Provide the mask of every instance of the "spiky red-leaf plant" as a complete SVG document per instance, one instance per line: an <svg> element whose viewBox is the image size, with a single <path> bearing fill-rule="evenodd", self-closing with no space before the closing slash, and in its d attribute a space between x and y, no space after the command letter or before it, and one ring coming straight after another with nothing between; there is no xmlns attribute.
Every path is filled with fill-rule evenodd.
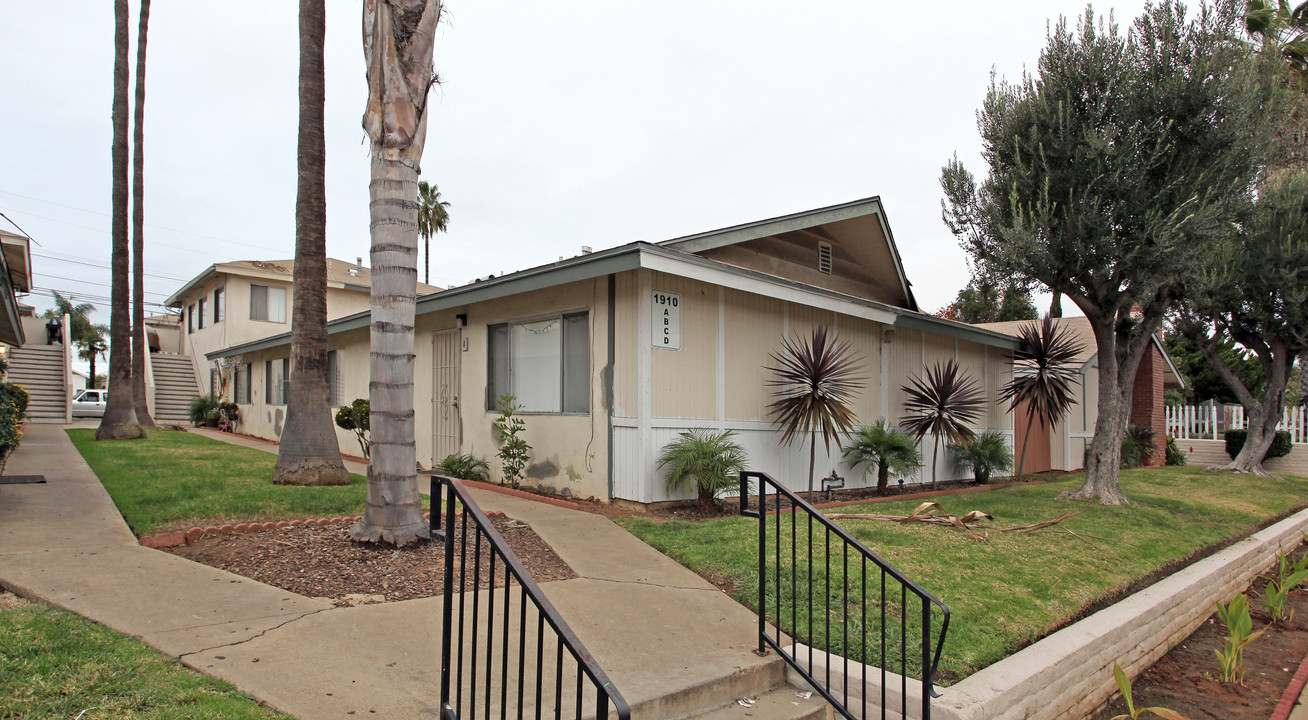
<svg viewBox="0 0 1308 720"><path fill-rule="evenodd" d="M1017 474L1020 479L1023 472L1026 450L1033 421L1038 419L1042 427L1054 428L1075 401L1072 392L1073 386L1080 381L1075 362L1084 348L1067 327L1054 322L1047 314L1039 324L1034 322L1020 327L1018 332L1019 346L1012 354L1013 366L1013 379L1001 388L999 397L1009 403L1011 413L1027 402L1027 424L1022 450L1019 455Z"/></svg>
<svg viewBox="0 0 1308 720"><path fill-rule="evenodd" d="M932 489L936 487L936 464L941 438L951 444L962 445L972 442L975 436L969 425L979 420L984 410L985 400L975 379L963 373L956 361L951 359L942 365L938 362L920 377L910 378L910 384L901 387L907 395L905 402L906 415L900 419L900 425L919 441L928 434L933 435L932 476Z"/></svg>

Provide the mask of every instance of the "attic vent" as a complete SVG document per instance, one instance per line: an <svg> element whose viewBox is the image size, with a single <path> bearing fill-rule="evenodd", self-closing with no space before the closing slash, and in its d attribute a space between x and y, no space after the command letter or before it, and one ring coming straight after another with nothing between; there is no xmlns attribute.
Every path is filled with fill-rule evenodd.
<svg viewBox="0 0 1308 720"><path fill-rule="evenodd" d="M821 273L828 274L832 274L832 246L825 242L819 242L818 247L818 268Z"/></svg>

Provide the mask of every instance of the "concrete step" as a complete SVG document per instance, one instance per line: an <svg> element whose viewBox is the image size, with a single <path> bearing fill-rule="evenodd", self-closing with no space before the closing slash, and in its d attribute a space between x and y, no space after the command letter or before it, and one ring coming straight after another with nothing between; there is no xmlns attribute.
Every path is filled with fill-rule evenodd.
<svg viewBox="0 0 1308 720"><path fill-rule="evenodd" d="M806 699L796 694L801 692L791 685L783 685L759 695L733 700L727 705L697 715L691 716L690 720L813 720L830 717L831 708L816 692ZM739 703L740 699L745 699L753 701L749 708Z"/></svg>

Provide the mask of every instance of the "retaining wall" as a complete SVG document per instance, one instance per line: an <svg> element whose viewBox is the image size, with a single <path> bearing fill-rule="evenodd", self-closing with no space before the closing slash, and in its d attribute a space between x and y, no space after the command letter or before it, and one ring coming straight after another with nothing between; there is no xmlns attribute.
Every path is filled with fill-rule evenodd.
<svg viewBox="0 0 1308 720"><path fill-rule="evenodd" d="M1225 451L1225 440L1193 440L1177 440L1178 447L1188 453L1186 465L1200 465L1205 466L1225 464L1230 460ZM1284 457L1271 459L1264 462L1264 468L1270 472L1291 474L1308 478L1308 444L1293 444L1290 454Z"/></svg>
<svg viewBox="0 0 1308 720"><path fill-rule="evenodd" d="M932 704L932 718L948 720L1081 720L1110 699L1116 690L1112 669L1116 661L1130 677L1136 677L1202 624L1215 610L1216 601L1227 602L1276 561L1276 555L1299 544L1308 525L1308 510L1302 511L1174 574L1112 606L1055 633L941 691ZM851 683L849 706L860 708L863 691L876 700L881 699L880 669L849 664L852 678L867 673L867 683ZM908 680L908 718L920 718L921 682ZM887 673L888 704L898 713L901 678ZM814 676L824 677L827 654L814 653ZM844 658L832 656L832 682L844 669ZM869 716L880 717L880 710L869 701ZM845 688L835 685L835 695L842 696ZM803 684L792 671L791 683Z"/></svg>

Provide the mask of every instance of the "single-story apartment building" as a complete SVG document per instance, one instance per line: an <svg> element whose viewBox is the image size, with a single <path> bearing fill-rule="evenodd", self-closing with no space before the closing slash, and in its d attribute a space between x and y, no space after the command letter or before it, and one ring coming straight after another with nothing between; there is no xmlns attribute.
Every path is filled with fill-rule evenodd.
<svg viewBox="0 0 1308 720"><path fill-rule="evenodd" d="M417 300L415 398L418 459L427 468L456 451L492 458L498 445L492 431L497 395L510 392L522 406L531 453L526 482L564 495L649 503L688 496L669 494L655 469L659 451L680 432L694 428L732 429L749 454L750 466L798 488L807 486L807 446L784 446L768 412L772 358L787 337L806 337L821 323L853 347L861 365L862 388L853 406L859 423L869 424L884 416L894 423L904 414L904 383L935 362L954 358L984 389L988 409L975 430L997 429L1012 437L1013 421L997 394L1010 377L1014 337L919 312L879 197L871 198L656 243L636 242L427 295ZM235 401L242 407L241 431L274 439L281 434L286 409L275 381L285 373L291 336L283 334L208 351L206 358L234 367ZM334 407L368 395L369 314L365 311L329 322ZM818 441L818 478L837 467L853 488L874 482L851 473L835 448L829 456ZM338 431L342 450L357 453L353 434ZM938 459L940 478L954 477L946 456ZM930 480L930 469L914 480Z"/></svg>

